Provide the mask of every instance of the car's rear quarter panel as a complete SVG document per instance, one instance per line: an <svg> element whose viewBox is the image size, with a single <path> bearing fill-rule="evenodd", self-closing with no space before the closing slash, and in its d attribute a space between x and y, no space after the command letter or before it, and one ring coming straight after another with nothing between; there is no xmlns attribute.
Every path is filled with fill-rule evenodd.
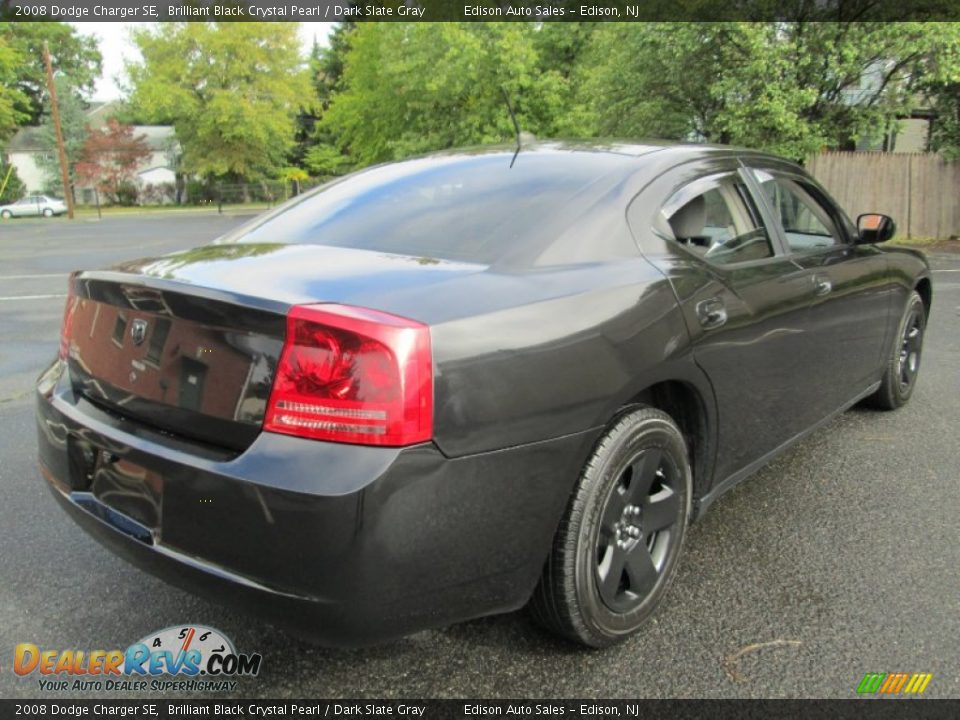
<svg viewBox="0 0 960 720"><path fill-rule="evenodd" d="M467 279L477 293L499 298L498 307L432 326L436 370L435 385L435 441L446 454L457 456L540 441L607 425L617 409L645 387L671 374L671 364L679 375L684 373L687 333L677 309L675 296L665 279L640 257L615 263L515 277L480 275Z"/></svg>

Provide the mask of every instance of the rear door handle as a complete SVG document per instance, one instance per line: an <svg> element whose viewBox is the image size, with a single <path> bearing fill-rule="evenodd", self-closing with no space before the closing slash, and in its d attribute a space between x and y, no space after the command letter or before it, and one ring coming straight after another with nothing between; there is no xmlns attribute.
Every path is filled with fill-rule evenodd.
<svg viewBox="0 0 960 720"><path fill-rule="evenodd" d="M818 274L813 276L813 281L816 295L826 295L832 291L832 284L828 276Z"/></svg>
<svg viewBox="0 0 960 720"><path fill-rule="evenodd" d="M709 329L720 327L727 322L727 312L723 302L719 297L715 297L699 302L696 307L697 316L702 328Z"/></svg>

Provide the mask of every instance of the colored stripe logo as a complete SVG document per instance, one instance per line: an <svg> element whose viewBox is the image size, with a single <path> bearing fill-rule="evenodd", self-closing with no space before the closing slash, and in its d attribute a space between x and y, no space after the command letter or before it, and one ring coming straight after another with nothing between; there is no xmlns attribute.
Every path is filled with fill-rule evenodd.
<svg viewBox="0 0 960 720"><path fill-rule="evenodd" d="M932 673L918 673L897 672L893 673L866 673L857 688L857 694L875 694L888 695L911 694L917 695L922 694L933 677Z"/></svg>

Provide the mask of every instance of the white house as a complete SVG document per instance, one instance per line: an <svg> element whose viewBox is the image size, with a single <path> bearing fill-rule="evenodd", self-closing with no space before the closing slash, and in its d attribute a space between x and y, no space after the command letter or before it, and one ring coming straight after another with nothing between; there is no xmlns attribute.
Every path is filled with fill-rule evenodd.
<svg viewBox="0 0 960 720"><path fill-rule="evenodd" d="M180 149L172 126L136 125L133 133L135 137L143 136L152 153L138 166L136 182L141 189L156 188L174 184L176 179L175 165ZM23 127L10 140L6 149L7 158L26 187L26 193L42 193L48 184L46 174L37 161L40 156L47 155L54 158L56 154L45 145L41 127ZM87 112L88 126L97 130L104 126L115 108L115 103L92 103ZM75 187L76 201L87 204L94 202L94 188L79 186Z"/></svg>

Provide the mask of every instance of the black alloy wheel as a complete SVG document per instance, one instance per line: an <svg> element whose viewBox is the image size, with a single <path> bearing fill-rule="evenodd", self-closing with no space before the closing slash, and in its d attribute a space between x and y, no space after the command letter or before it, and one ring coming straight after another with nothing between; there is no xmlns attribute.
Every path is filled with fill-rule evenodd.
<svg viewBox="0 0 960 720"><path fill-rule="evenodd" d="M632 610L651 592L659 578L669 552L670 543L678 534L675 527L682 521L679 511L682 493L677 486L679 473L668 456L659 449L645 449L626 464L610 491L598 530L596 579L601 598L611 610L622 613Z"/></svg>
<svg viewBox="0 0 960 720"><path fill-rule="evenodd" d="M916 386L922 354L922 345L926 328L927 310L919 293L914 290L909 297L898 327L895 341L885 364L880 387L870 399L871 404L882 409L891 410L899 408L909 400Z"/></svg>
<svg viewBox="0 0 960 720"><path fill-rule="evenodd" d="M574 641L592 647L603 647L618 642L637 631L660 603L676 571L690 512L692 477L685 438L670 416L657 409L633 406L618 416L597 444L585 466L555 537L554 544L530 606L536 619L547 628Z"/></svg>
<svg viewBox="0 0 960 720"><path fill-rule="evenodd" d="M910 309L903 327L898 363L899 369L898 376L901 393L906 393L917 377L919 368L924 326L923 317L924 312L922 306L913 305Z"/></svg>

